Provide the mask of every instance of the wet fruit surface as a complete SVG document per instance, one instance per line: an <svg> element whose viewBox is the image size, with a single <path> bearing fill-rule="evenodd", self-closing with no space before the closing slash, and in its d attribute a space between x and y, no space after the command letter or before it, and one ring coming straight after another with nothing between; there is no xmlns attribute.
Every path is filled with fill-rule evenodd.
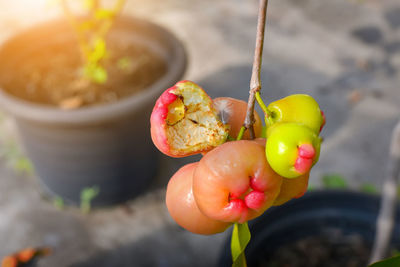
<svg viewBox="0 0 400 267"><path fill-rule="evenodd" d="M199 163L192 163L184 166L178 170L170 180L168 184L166 196L166 205L171 216L180 226L193 233L207 235L219 233L227 229L231 225L229 223L213 220L205 216L198 208L193 196L192 187L193 173L198 164Z"/></svg>
<svg viewBox="0 0 400 267"><path fill-rule="evenodd" d="M200 210L206 215L211 218L227 222L237 222L242 223L261 215L273 202L279 193L282 181L282 177L272 170L266 160L264 146L254 141L241 140L226 143L211 151L200 160L199 164L194 173L193 188L193 193Z"/></svg>

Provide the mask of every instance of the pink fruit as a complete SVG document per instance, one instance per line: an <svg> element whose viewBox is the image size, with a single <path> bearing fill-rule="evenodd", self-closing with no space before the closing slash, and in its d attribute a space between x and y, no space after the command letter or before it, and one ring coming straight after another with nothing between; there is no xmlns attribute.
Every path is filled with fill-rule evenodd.
<svg viewBox="0 0 400 267"><path fill-rule="evenodd" d="M151 126L151 135L153 142L160 151L167 155L174 157L182 157L194 154L208 151L226 141L228 135L229 127L225 125L221 122L210 98L201 87L194 83L189 81L180 81L174 86L166 90L159 98L156 103L150 118Z"/></svg>
<svg viewBox="0 0 400 267"><path fill-rule="evenodd" d="M220 97L213 100L215 108L217 109L221 121L230 126L229 133L230 136L236 139L237 136L244 122L247 110L247 104L245 101L232 98L228 97ZM254 115L255 119L254 127L255 137L260 137L262 133L262 123L260 118L256 111L254 111ZM249 131L246 131L242 139L250 139L250 135Z"/></svg>
<svg viewBox="0 0 400 267"><path fill-rule="evenodd" d="M309 173L300 176L294 179L290 179L284 178L282 183L280 192L278 196L275 200L273 204L274 206L278 206L281 205L294 198L298 198L304 195L305 192L307 191L309 178Z"/></svg>
<svg viewBox="0 0 400 267"><path fill-rule="evenodd" d="M264 146L254 141L243 140L225 143L209 152L201 159L194 173L193 180L193 193L197 204L202 213L215 220L234 223L243 223L260 215L268 208L272 205L279 192L282 181L282 177L275 173L268 164L265 155Z"/></svg>
<svg viewBox="0 0 400 267"><path fill-rule="evenodd" d="M170 180L167 187L166 200L167 207L172 218L181 226L192 233L207 235L219 233L224 231L231 225L229 223L213 220L204 215L198 208L193 196L192 187L193 173L198 164L199 163L192 163L184 166L178 170Z"/></svg>

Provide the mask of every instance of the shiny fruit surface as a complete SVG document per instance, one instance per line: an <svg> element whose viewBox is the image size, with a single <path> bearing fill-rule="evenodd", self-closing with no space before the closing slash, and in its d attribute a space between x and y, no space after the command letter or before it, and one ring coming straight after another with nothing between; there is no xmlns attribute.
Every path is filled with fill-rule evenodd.
<svg viewBox="0 0 400 267"><path fill-rule="evenodd" d="M266 160L264 146L254 141L242 140L240 141L234 141L225 143L209 152L201 159L195 171L193 179L193 193L197 204L200 210L207 216L213 219L232 223L236 222L243 223L260 215L268 208L272 205L279 192L282 181L282 177L273 171Z"/></svg>
<svg viewBox="0 0 400 267"><path fill-rule="evenodd" d="M306 173L294 179L290 179L284 178L282 183L280 192L278 196L275 200L273 204L274 206L278 206L283 204L294 198L298 198L304 195L307 190L308 186L309 177L309 173Z"/></svg>
<svg viewBox="0 0 400 267"><path fill-rule="evenodd" d="M273 102L269 104L267 108L270 113L266 120L267 127L276 123L289 122L301 123L312 129L314 132L319 133L322 128L324 121L323 115L318 104L313 97L305 94L294 94Z"/></svg>
<svg viewBox="0 0 400 267"><path fill-rule="evenodd" d="M178 170L170 180L167 187L166 198L166 205L171 216L180 226L193 233L205 235L209 235L219 233L225 231L230 225L230 223L223 222L214 220L207 217L199 210L193 196L192 187L193 173L198 164L199 163L192 163L184 166Z"/></svg>
<svg viewBox="0 0 400 267"><path fill-rule="evenodd" d="M295 178L310 171L311 167L316 163L319 157L321 139L319 138L317 134L308 127L298 123L278 123L280 124L275 124L268 129L267 134L268 137L266 143L266 156L269 163L273 170L285 178Z"/></svg>
<svg viewBox="0 0 400 267"><path fill-rule="evenodd" d="M215 107L222 122L230 126L229 131L229 135L235 139L236 139L241 127L242 127L244 122L247 110L247 104L245 101L233 98L227 97L218 97L213 100ZM256 138L261 137L262 131L262 122L257 112L255 110L254 113L255 122L253 126L255 135ZM242 139L249 140L250 136L249 131L246 131L244 134Z"/></svg>

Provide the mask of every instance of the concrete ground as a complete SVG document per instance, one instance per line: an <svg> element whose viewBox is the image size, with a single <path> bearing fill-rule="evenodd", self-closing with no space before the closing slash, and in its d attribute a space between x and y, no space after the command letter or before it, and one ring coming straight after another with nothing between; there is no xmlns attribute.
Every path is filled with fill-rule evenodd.
<svg viewBox="0 0 400 267"><path fill-rule="evenodd" d="M280 0L269 2L268 22L263 61L262 79L263 83L262 96L268 102L293 93L301 92L314 95L327 116L327 125L323 132L324 141L319 162L313 170L310 184L320 187L322 175L336 172L346 178L354 190L366 182L381 186L391 131L400 114L400 3L396 0L334 0L330 1L310 0ZM171 159L163 156L158 169L159 174L152 188L141 197L119 206L95 210L86 216L73 206L59 210L42 194L34 175L20 174L9 167L10 157L20 156L11 145L14 153L6 153L0 165L0 257L26 247L47 245L54 248L53 254L38 263L42 267L87 266L214 266L228 233L208 237L191 234L178 227L169 216L164 203L165 186L170 176L185 162L196 159ZM248 89L254 45L257 9L257 0L189 0L129 0L123 13L140 16L160 24L174 32L186 45L190 64L184 78L195 81L204 87L212 97L225 96L247 99ZM46 0L26 0L12 1L0 0L0 41L4 40L19 30L39 21L60 15L57 5ZM11 120L4 115L1 119L1 135L3 151L8 149L15 139Z"/></svg>

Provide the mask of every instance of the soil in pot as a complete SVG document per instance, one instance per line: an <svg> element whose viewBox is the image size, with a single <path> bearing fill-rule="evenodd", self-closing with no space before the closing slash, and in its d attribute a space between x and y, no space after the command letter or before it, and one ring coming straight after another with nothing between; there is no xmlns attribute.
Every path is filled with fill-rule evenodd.
<svg viewBox="0 0 400 267"><path fill-rule="evenodd" d="M306 237L289 244L280 247L273 253L269 259L260 258L254 266L261 267L333 267L341 266L344 267L363 267L367 266L370 250L365 239L360 235L356 234L344 235L341 231L337 231L334 233L326 234L315 236Z"/></svg>
<svg viewBox="0 0 400 267"><path fill-rule="evenodd" d="M374 237L376 220L379 208L380 200L379 196L372 195L349 191L324 191L309 192L301 198L290 201L281 206L271 208L261 216L249 223L252 238L246 249L248 267L331 267L335 266L350 267L363 267L367 266ZM227 240L222 251L218 266L231 266L230 249L230 240ZM400 221L396 220L391 242L391 251L398 251L400 247ZM396 212L396 218L400 218L400 205Z"/></svg>
<svg viewBox="0 0 400 267"><path fill-rule="evenodd" d="M164 75L167 69L166 64L162 57L143 45L129 43L114 38L107 42L107 55L104 61L104 65L108 75L107 81L103 84L95 84L82 77L83 65L77 44L73 39L66 43L50 43L43 49L33 51L20 60L14 71L0 76L0 85L9 93L19 98L44 105L56 106L66 109L71 109L113 102L136 93L152 84Z"/></svg>

